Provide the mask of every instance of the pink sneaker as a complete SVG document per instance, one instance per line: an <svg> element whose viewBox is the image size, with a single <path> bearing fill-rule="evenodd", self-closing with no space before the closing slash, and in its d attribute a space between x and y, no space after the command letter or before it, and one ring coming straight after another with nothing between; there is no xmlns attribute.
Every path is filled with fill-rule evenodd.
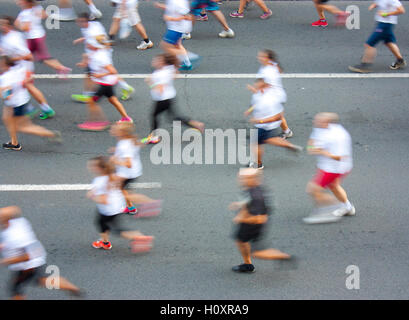
<svg viewBox="0 0 409 320"><path fill-rule="evenodd" d="M133 123L133 122L132 118L128 117L124 117L118 121L118 123L125 122Z"/></svg>
<svg viewBox="0 0 409 320"><path fill-rule="evenodd" d="M65 80L69 78L67 76L70 72L71 74L72 69L67 67L63 67L57 71L58 74L60 79L64 79Z"/></svg>
<svg viewBox="0 0 409 320"><path fill-rule="evenodd" d="M343 12L336 15L336 24L334 25L338 26L345 25L346 23L347 18L351 15L350 14L349 12Z"/></svg>
<svg viewBox="0 0 409 320"><path fill-rule="evenodd" d="M238 13L240 12L236 11L234 12L233 12L229 14L231 16L229 17L236 18L244 18L244 14L242 13Z"/></svg>
<svg viewBox="0 0 409 320"><path fill-rule="evenodd" d="M263 20L268 18L272 15L272 11L269 9L269 11L260 16L261 20L262 18Z"/></svg>
<svg viewBox="0 0 409 320"><path fill-rule="evenodd" d="M152 202L148 203L141 204L138 209L138 213L135 216L135 218L141 218L152 217L156 216L160 214L162 210L162 200L157 200Z"/></svg>
<svg viewBox="0 0 409 320"><path fill-rule="evenodd" d="M206 13L204 16L200 15L196 16L195 19L197 21L208 21L208 17Z"/></svg>
<svg viewBox="0 0 409 320"><path fill-rule="evenodd" d="M92 122L88 121L78 125L78 127L80 130L89 131L103 131L107 129L110 125L111 124L107 121L108 122Z"/></svg>
<svg viewBox="0 0 409 320"><path fill-rule="evenodd" d="M130 243L131 250L134 254L135 253L147 252L151 250L153 246L153 243L154 237L150 236L137 236L139 237L135 237Z"/></svg>

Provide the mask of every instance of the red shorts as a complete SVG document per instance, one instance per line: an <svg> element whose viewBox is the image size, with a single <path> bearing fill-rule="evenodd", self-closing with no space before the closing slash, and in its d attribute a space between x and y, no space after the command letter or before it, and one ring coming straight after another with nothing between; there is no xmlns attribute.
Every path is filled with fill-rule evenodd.
<svg viewBox="0 0 409 320"><path fill-rule="evenodd" d="M323 188L326 188L334 182L337 178L341 178L342 179L347 176L349 172L343 174L339 173L334 173L326 172L322 170L318 169L317 173L313 179L314 183L315 183Z"/></svg>
<svg viewBox="0 0 409 320"><path fill-rule="evenodd" d="M32 54L33 54L36 61L41 61L51 59L51 57L48 51L46 43L46 36L45 36L41 38L31 39L27 39L27 41L28 47Z"/></svg>

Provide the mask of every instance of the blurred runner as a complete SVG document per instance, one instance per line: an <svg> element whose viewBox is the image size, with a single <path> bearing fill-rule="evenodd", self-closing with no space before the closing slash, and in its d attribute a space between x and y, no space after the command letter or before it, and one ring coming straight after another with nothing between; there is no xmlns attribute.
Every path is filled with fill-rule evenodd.
<svg viewBox="0 0 409 320"><path fill-rule="evenodd" d="M316 27L327 27L328 23L325 16L324 11L326 11L336 16L336 25L345 25L347 19L350 14L349 12L343 11L337 8L336 6L327 4L328 0L313 0L315 7L319 17L319 20L316 21L311 24L311 26Z"/></svg>
<svg viewBox="0 0 409 320"><path fill-rule="evenodd" d="M61 21L72 21L76 19L77 17L72 5L72 0L59 0L58 3L59 10L59 14L55 15L54 18ZM101 11L97 9L92 0L84 0L85 3L88 7L90 11L90 18L91 20L98 19L102 17L102 15Z"/></svg>
<svg viewBox="0 0 409 320"><path fill-rule="evenodd" d="M309 140L307 149L309 154L317 156L317 166L318 170L313 180L308 183L307 192L313 199L318 210L322 208L323 213L314 214L304 219L304 222L309 224L318 223L326 223L339 221L343 215L355 215L355 209L348 199L346 192L341 186L341 181L349 174L353 167L351 138L348 132L338 122L338 115L334 113L318 113L314 119L314 128ZM342 206L331 212L328 212L328 207L337 203L337 199ZM333 196L325 192L326 188L332 192Z"/></svg>
<svg viewBox="0 0 409 320"><path fill-rule="evenodd" d="M24 294L24 287L31 282L35 282L38 286L47 287L47 278L53 277L52 281L53 289L56 288L70 292L76 296L79 296L83 294L78 287L73 284L63 277L54 275L47 275L46 270L46 252L43 246L36 236L29 221L25 218L21 216L21 208L14 206L0 208L0 217L1 233L0 250L3 257L0 261L0 265L6 265L12 273L10 287L10 294L13 300L22 300L26 298Z"/></svg>

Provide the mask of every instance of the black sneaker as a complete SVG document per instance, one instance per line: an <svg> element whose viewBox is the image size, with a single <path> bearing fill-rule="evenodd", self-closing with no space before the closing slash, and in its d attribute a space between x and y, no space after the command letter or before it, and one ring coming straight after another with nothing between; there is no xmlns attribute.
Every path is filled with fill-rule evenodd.
<svg viewBox="0 0 409 320"><path fill-rule="evenodd" d="M10 142L3 144L3 148L9 150L20 151L22 148L20 144L14 145Z"/></svg>
<svg viewBox="0 0 409 320"><path fill-rule="evenodd" d="M240 265L234 266L232 269L232 271L236 272L245 273L251 273L255 272L255 268L254 265L250 264L242 264Z"/></svg>
<svg viewBox="0 0 409 320"><path fill-rule="evenodd" d="M349 66L348 69L353 72L362 73L370 73L371 71L370 67L371 67L372 64L368 63L361 63L361 64L353 66Z"/></svg>
<svg viewBox="0 0 409 320"><path fill-rule="evenodd" d="M394 70L401 69L405 67L406 67L406 61L403 59L399 60L398 60L391 65L390 64L390 69Z"/></svg>

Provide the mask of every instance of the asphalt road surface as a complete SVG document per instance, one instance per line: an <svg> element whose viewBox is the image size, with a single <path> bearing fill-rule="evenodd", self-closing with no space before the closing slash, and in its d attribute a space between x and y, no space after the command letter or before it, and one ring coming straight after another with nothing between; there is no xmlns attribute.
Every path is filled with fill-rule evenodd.
<svg viewBox="0 0 409 320"><path fill-rule="evenodd" d="M242 262L231 237L233 214L226 209L239 195L235 177L241 165L153 165L150 160L150 145L142 151L144 174L139 182L161 182L162 188L140 190L153 197L164 199L163 215L139 221L127 216L129 225L155 237L155 248L147 254L132 255L125 240L113 238L113 251L94 250L90 245L98 236L94 225L95 205L85 197L85 191L46 191L0 192L1 206L17 204L22 208L48 252L48 264L58 266L65 277L86 290L88 299L408 299L408 222L409 140L407 78L313 78L314 74L331 73L348 73L347 66L358 63L366 40L374 26L373 13L367 10L368 2L337 2L337 6L357 5L361 10L359 31L331 26L325 29L313 29L309 24L317 18L312 2L267 2L274 15L266 22L259 19L260 11L255 7L242 19L226 18L237 35L234 39L219 39L216 34L222 30L213 17L197 24L186 47L202 56L201 66L189 74L232 74L255 73L259 66L255 56L260 48L272 48L277 52L286 74L311 73L309 78L291 77L283 80L287 93L286 116L294 134L293 143L305 145L311 131L313 115L321 111L339 112L342 124L350 131L353 140L355 168L344 183L358 214L335 224L308 226L301 221L314 208L305 192L305 185L314 173L315 159L305 154L295 157L278 148L268 148L265 155L264 181L274 195L276 208L270 233L271 245L298 257L298 268L293 270L280 269L278 262L254 261L257 272L249 275L232 273L231 267ZM64 142L61 146L47 144L39 137L21 136L23 150L19 152L0 150L0 184L66 184L89 183L92 178L86 168L87 159L106 152L115 142L108 132L98 133L80 132L76 127L86 116L85 106L71 101L70 94L81 92L82 80L38 79L36 83L58 114L54 119L36 122L63 132ZM209 129L251 129L242 115L251 100L245 85L253 80L226 77L219 79L182 79L176 81L180 111L204 122ZM140 39L135 32L115 47L114 62L119 72L125 74L144 74L152 72L150 65L152 57L160 52L158 44L165 30L160 11L148 1L140 4L141 17L155 48L142 53L135 48ZM48 30L47 39L51 54L73 69L75 75L83 72L74 66L81 58L83 46L72 47L72 41L81 35L74 22L64 22L59 30ZM136 90L133 99L124 104L142 137L149 132L151 105L149 91L142 79L127 79ZM388 66L394 59L385 47L380 46L375 66L378 73L407 75L405 71L390 71ZM409 47L408 14L400 17L396 32L399 46L406 57ZM31 288L26 291L31 299L72 299L62 292ZM346 267L356 264L360 271L360 290L346 289ZM105 16L100 20L108 29L113 11L107 0L97 4ZM8 272L4 267L0 273L0 299L7 299ZM14 15L19 11L13 1L0 1L0 12ZM237 7L238 2L226 2L220 7L226 16ZM112 122L119 117L105 100L102 104ZM5 127L0 125L0 142L7 142L8 136ZM37 73L53 74L52 70L37 64ZM77 12L86 9L81 0L76 2ZM171 124L163 120L164 128L171 130Z"/></svg>

